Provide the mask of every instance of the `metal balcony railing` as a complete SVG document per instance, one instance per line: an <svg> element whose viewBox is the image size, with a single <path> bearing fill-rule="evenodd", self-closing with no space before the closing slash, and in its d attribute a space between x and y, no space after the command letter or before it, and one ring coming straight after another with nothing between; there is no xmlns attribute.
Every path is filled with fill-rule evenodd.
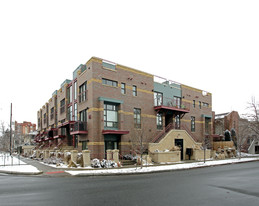
<svg viewBox="0 0 259 206"><path fill-rule="evenodd" d="M155 97L154 100L154 106L157 107L162 106L178 109L186 110L190 110L190 103L180 101L179 99L174 99L163 97Z"/></svg>
<svg viewBox="0 0 259 206"><path fill-rule="evenodd" d="M71 125L70 134L86 134L87 132L87 122L79 121L77 121L72 124Z"/></svg>

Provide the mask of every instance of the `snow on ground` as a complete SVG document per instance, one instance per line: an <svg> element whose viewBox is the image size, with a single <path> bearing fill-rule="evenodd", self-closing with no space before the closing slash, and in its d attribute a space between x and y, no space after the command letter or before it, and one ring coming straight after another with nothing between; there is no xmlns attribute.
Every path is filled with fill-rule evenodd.
<svg viewBox="0 0 259 206"><path fill-rule="evenodd" d="M172 165L154 166L147 167L143 166L142 170L140 167L136 168L126 168L112 169L108 169L86 170L84 171L80 170L70 170L64 171L70 174L75 176L78 175L78 176L83 175L102 175L111 174L109 175L116 174L135 174L155 172L166 171L174 170L187 169L203 167L213 166L226 164L237 163L259 160L259 158L245 158L243 159L229 159L225 160L207 161L204 163L205 162L185 163Z"/></svg>
<svg viewBox="0 0 259 206"><path fill-rule="evenodd" d="M37 168L31 165L29 165L20 160L16 157L11 158L9 155L0 154L0 173L2 172L11 173L15 173L32 174L36 173L35 174L40 172Z"/></svg>

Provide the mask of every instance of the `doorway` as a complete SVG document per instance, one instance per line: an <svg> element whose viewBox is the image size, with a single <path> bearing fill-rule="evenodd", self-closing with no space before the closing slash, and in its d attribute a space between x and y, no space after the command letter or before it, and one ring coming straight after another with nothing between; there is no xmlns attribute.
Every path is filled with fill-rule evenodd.
<svg viewBox="0 0 259 206"><path fill-rule="evenodd" d="M180 148L181 154L181 160L183 160L183 155L184 155L183 151L184 151L183 139L175 139L175 146L178 146Z"/></svg>

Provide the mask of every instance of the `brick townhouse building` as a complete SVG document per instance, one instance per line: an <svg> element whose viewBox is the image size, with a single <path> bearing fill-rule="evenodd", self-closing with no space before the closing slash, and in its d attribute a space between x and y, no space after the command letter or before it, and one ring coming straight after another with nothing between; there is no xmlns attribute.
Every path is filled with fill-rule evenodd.
<svg viewBox="0 0 259 206"><path fill-rule="evenodd" d="M212 97L211 93L185 85L116 63L95 57L93 57L85 63L87 64L80 65L73 73L73 79L64 81L61 85L60 89L53 92L52 96L49 100L37 113L39 134L35 140L38 144L38 148L63 148L68 147L81 151L87 149L91 151L91 157L95 157L104 158L106 149L119 149L121 154L127 154L132 148L132 143L134 136L138 132L142 131L145 135L145 144L151 142L156 142L161 135L173 129L185 129L197 142L202 142L206 135L210 135L212 130Z"/></svg>

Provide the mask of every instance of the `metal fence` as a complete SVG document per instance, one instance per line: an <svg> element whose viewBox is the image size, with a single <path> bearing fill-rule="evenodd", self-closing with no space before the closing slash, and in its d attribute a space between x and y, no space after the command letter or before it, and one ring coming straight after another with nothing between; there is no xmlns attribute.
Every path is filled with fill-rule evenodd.
<svg viewBox="0 0 259 206"><path fill-rule="evenodd" d="M21 164L20 159L20 155L17 155L15 158L14 156L9 154L10 153L0 153L0 166L17 166Z"/></svg>

